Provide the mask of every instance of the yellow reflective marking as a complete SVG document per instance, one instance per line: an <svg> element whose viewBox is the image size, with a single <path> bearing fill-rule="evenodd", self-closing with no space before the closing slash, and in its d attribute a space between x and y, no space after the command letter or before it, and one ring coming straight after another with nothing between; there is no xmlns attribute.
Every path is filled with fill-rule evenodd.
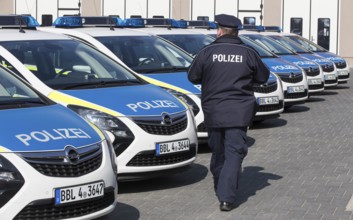
<svg viewBox="0 0 353 220"><path fill-rule="evenodd" d="M93 124L94 123L88 122L91 126L99 135L102 141L103 139L104 141L105 137L101 130L99 129L98 128L98 127Z"/></svg>
<svg viewBox="0 0 353 220"><path fill-rule="evenodd" d="M31 71L37 71L38 70L37 66L34 65L24 64L28 70L29 69Z"/></svg>
<svg viewBox="0 0 353 220"><path fill-rule="evenodd" d="M93 103L68 95L62 93L57 91L54 91L48 95L48 97L55 101L60 103L64 103L67 105L71 104L89 108L92 109L100 111L115 117L122 116L122 114L99 105L97 105Z"/></svg>
<svg viewBox="0 0 353 220"><path fill-rule="evenodd" d="M0 147L0 153L2 152L6 152L9 151L5 148L1 146Z"/></svg>
<svg viewBox="0 0 353 220"><path fill-rule="evenodd" d="M161 81L153 79L152 78L141 75L138 75L146 81L152 84L162 87L172 89L176 91L180 92L184 94L190 94L190 92L179 87L177 87L167 83L165 83Z"/></svg>

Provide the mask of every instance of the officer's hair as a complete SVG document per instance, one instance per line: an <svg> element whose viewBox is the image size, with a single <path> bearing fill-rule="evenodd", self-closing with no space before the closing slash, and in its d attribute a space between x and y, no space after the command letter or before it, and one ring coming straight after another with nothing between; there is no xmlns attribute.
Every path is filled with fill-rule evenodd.
<svg viewBox="0 0 353 220"><path fill-rule="evenodd" d="M238 30L234 28L230 28L221 26L218 27L221 29L222 29L224 34L226 34L238 36Z"/></svg>

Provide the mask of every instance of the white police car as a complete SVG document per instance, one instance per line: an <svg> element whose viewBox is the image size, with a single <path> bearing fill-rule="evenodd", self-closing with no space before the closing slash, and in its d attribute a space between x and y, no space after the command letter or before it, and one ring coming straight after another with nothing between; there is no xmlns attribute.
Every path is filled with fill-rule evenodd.
<svg viewBox="0 0 353 220"><path fill-rule="evenodd" d="M261 33L261 34L254 32L245 31L241 31L240 34L245 37L254 41L280 57L281 58L296 65L301 68L305 71L307 77L309 90L309 94L321 93L324 89L324 76L320 66L316 63L308 59L297 54L271 38L264 36L269 32Z"/></svg>
<svg viewBox="0 0 353 220"><path fill-rule="evenodd" d="M33 89L0 65L0 199L0 219L4 220L11 219L92 219L109 213L115 209L117 195L116 166L116 158L112 146L98 129L84 120L72 111L52 101ZM1 55L4 49L0 49Z"/></svg>
<svg viewBox="0 0 353 220"><path fill-rule="evenodd" d="M24 33L19 33L19 29L10 29L2 28L0 32L0 45L6 49L2 54L1 64L9 67L20 76L28 81L44 94L50 98L68 107L109 134L119 162L118 167L118 175L119 179L149 178L155 175L168 174L188 168L195 160L198 145L193 114L191 110L182 102L174 96L159 87L150 84L126 68L95 49L86 44L62 35L27 29L23 29ZM23 19L23 17L16 17L13 19Z"/></svg>
<svg viewBox="0 0 353 220"><path fill-rule="evenodd" d="M306 39L298 35L294 34L282 33L282 36L284 36L294 41L313 53L331 61L334 62L336 69L337 69L338 83L346 83L350 78L350 68L346 61L341 57L335 54L330 52L318 45L313 42Z"/></svg>

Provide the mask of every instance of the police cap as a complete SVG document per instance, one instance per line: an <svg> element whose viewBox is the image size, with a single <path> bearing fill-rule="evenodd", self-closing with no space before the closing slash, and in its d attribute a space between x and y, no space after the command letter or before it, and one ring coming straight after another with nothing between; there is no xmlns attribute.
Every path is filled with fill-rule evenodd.
<svg viewBox="0 0 353 220"><path fill-rule="evenodd" d="M220 14L215 16L215 22L217 22L219 26L230 28L240 29L242 25L242 22L237 17L230 15L224 14Z"/></svg>

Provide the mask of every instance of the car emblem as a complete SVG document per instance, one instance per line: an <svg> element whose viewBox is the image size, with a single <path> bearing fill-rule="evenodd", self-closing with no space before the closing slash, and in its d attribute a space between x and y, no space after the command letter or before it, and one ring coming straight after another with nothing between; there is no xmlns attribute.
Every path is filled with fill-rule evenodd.
<svg viewBox="0 0 353 220"><path fill-rule="evenodd" d="M73 164L77 164L80 158L80 156L76 149L72 146L67 146L65 149L65 157L64 162Z"/></svg>
<svg viewBox="0 0 353 220"><path fill-rule="evenodd" d="M164 125L171 125L173 121L171 117L167 114L164 113L162 116L162 119L161 124Z"/></svg>
<svg viewBox="0 0 353 220"><path fill-rule="evenodd" d="M312 67L309 67L308 71L310 74L313 70Z"/></svg>
<svg viewBox="0 0 353 220"><path fill-rule="evenodd" d="M289 78L295 78L295 75L292 71L289 76Z"/></svg>

